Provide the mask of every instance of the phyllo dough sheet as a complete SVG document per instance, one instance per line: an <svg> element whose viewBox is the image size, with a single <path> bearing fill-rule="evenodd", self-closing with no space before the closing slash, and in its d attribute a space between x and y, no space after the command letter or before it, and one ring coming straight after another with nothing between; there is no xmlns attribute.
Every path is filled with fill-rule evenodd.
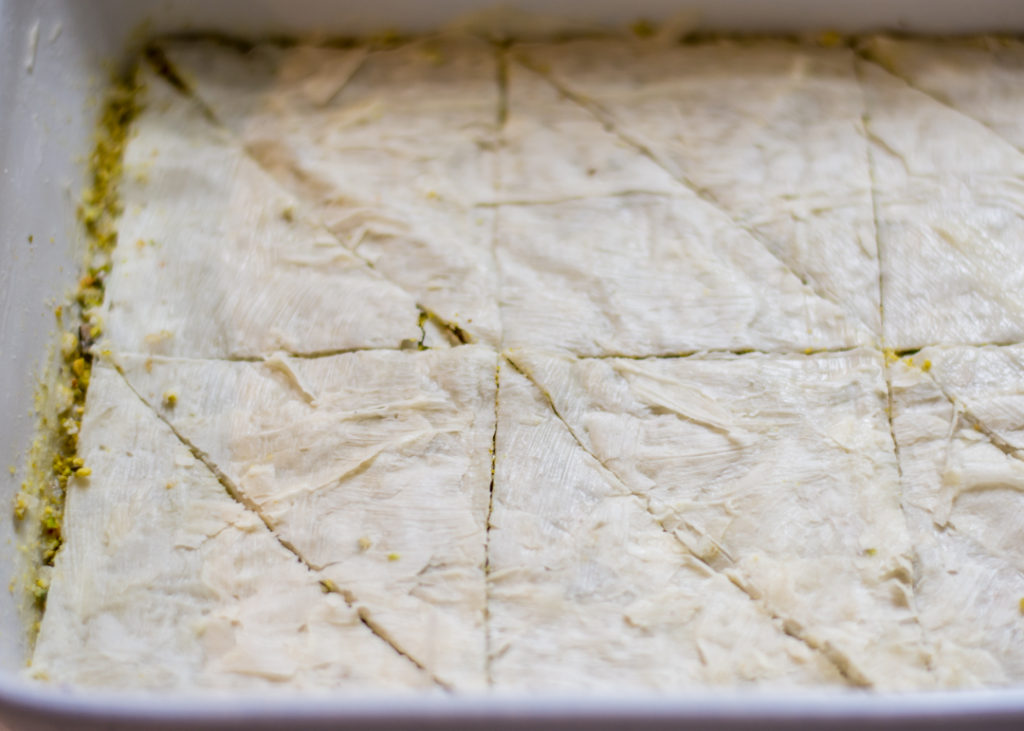
<svg viewBox="0 0 1024 731"><path fill-rule="evenodd" d="M375 271L324 228L300 217L300 204L246 154L238 142L204 116L201 106L180 94L158 75L147 73L142 76L144 107L127 146L122 194L124 207L102 314L108 348L118 351L155 353L193 357L254 357L277 351L308 354L354 348L393 347L420 339L416 299Z"/></svg>
<svg viewBox="0 0 1024 731"><path fill-rule="evenodd" d="M882 291L886 344L899 351L934 345L1013 343L1024 339L1024 271L1018 264L1024 251L1024 153L974 118L952 108L875 65L862 62L879 225Z"/></svg>
<svg viewBox="0 0 1024 731"><path fill-rule="evenodd" d="M523 350L510 352L511 360L548 395L554 408L579 441L579 445L621 480L692 554L733 581L772 616L780 618L788 632L825 653L853 682L888 687L927 685L927 650L912 611L912 550L900 505L897 465L886 416L882 356L872 350L814 356L735 356L665 359L576 359Z"/></svg>
<svg viewBox="0 0 1024 731"><path fill-rule="evenodd" d="M1004 39L940 42L877 37L832 43L726 39L681 43L615 37L518 44L444 33L429 37L315 45L174 39L155 43L140 70L139 111L125 148L118 234L89 351L92 369L52 582L30 672L55 682L121 688L459 692L671 692L711 686L904 690L1017 684L1024 680L1024 512L1024 227L1020 43Z"/></svg>
<svg viewBox="0 0 1024 731"><path fill-rule="evenodd" d="M499 202L495 241L505 346L562 349L581 355L672 355L709 349L778 351L849 347L874 342L874 332L834 303L819 296L755 237L715 204L707 201L539 74L516 62L514 52L508 60L506 117L499 157Z"/></svg>
<svg viewBox="0 0 1024 731"><path fill-rule="evenodd" d="M211 687L272 689L286 683L302 687L327 688L343 685L430 688L430 677L374 636L340 594L323 591L321 573L301 563L252 512L230 497L216 476L133 391L114 369L101 363L94 368L89 403L80 438L80 453L90 466L91 475L77 478L68 496L65 548L60 552L33 661L33 672L54 682L125 688Z"/></svg>
<svg viewBox="0 0 1024 731"><path fill-rule="evenodd" d="M978 418L997 402L997 398L963 401L954 395L959 389L946 383L943 372L931 374L937 359L912 357L893 364L893 423L903 471L903 497L912 537L917 548L916 609L923 628L935 649L935 668L942 684L972 687L1018 683L1024 671L1024 603L1024 564L1022 506L1024 499L1024 463ZM975 360L987 360L984 350L964 354ZM1024 373L1017 367L1015 375L1018 383Z"/></svg>
<svg viewBox="0 0 1024 731"><path fill-rule="evenodd" d="M635 41L586 40L564 44L525 45L515 53L518 59L542 73L679 179L754 235L801 279L877 333L879 329L876 246L867 148L862 126L863 104L852 55L847 49L823 49L783 42L728 42L675 46Z"/></svg>
<svg viewBox="0 0 1024 731"><path fill-rule="evenodd" d="M949 39L939 43L910 38L896 38L881 36L869 39L865 46L869 57L917 88L988 127L1019 149L1024 149L1024 93L1021 89L1020 75L1024 70L1024 43L1018 38L992 37Z"/></svg>
<svg viewBox="0 0 1024 731"><path fill-rule="evenodd" d="M243 54L236 49L212 44L169 44L166 49L169 60L208 111L243 143L255 160L303 198L309 211L342 241L415 296L420 304L447 322L458 325L475 340L496 344L500 336L491 241L493 210L475 205L493 199L499 96L496 54L488 43L469 39L446 42L425 40L368 53L367 48L285 48L263 45Z"/></svg>
<svg viewBox="0 0 1024 731"><path fill-rule="evenodd" d="M542 690L575 690L615 685L622 689L654 688L665 691L696 684L735 685L759 682L778 685L839 683L843 679L833 663L786 632L785 625L728 578L693 554L649 504L578 442L567 425L554 413L540 388L507 362L500 372L498 438L490 546L490 639L493 679L501 687Z"/></svg>
<svg viewBox="0 0 1024 731"><path fill-rule="evenodd" d="M264 518L275 534L359 607L365 619L444 683L468 687L483 683L484 554L494 418L495 356L489 349L471 346L433 351L367 351L313 359L275 359L260 363L122 358L119 364L128 382L182 438L214 463L233 490ZM166 393L178 394L173 407L164 402Z"/></svg>

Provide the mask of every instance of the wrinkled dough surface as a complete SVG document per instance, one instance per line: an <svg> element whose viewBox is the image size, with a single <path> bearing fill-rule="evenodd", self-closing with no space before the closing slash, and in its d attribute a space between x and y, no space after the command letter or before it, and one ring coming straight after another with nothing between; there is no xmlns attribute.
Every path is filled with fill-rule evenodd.
<svg viewBox="0 0 1024 731"><path fill-rule="evenodd" d="M278 535L367 611L372 622L440 680L468 690L484 683L483 615L485 598L483 566L494 424L495 354L485 347L467 346L440 351L367 351L317 359L272 358L262 363L177 360L123 356L121 365L129 382L183 437L209 457L239 491L258 506ZM162 396L170 391L178 397L173 407Z"/></svg>
<svg viewBox="0 0 1024 731"><path fill-rule="evenodd" d="M863 104L851 52L839 49L823 50L778 41L749 44L727 42L677 46L637 42L588 40L561 44L527 45L517 52L520 57L590 103L600 117L651 154L669 171L712 199L738 223L752 231L796 275L858 319L873 333L879 333L878 267L868 161L861 120Z"/></svg>
<svg viewBox="0 0 1024 731"><path fill-rule="evenodd" d="M678 197L637 195L597 198L532 206L505 206L498 211L497 252L502 281L501 296L506 346L564 350L583 355L647 355L687 353L705 349L797 350L844 347L870 343L872 335L833 304L816 296L746 233L692 193L681 191Z"/></svg>
<svg viewBox="0 0 1024 731"><path fill-rule="evenodd" d="M900 351L929 345L1003 343L1024 340L1024 268L1011 264L1020 260L1024 242L1024 155L979 123L955 111L871 63L861 63L872 144L871 155L877 199L886 345Z"/></svg>
<svg viewBox="0 0 1024 731"><path fill-rule="evenodd" d="M1024 345L978 347L960 346L925 348L913 356L913 362L922 367L927 364L928 372L945 394L954 399L981 425L1012 449L1019 450L1024 449Z"/></svg>
<svg viewBox="0 0 1024 731"><path fill-rule="evenodd" d="M903 497L918 558L915 598L919 619L935 649L934 667L941 684L960 686L1002 685L1018 682L1024 670L1024 624L1021 620L1021 600L1024 594L1024 462L1003 453L970 423L923 369L904 360L893 364L893 427L900 453L903 481Z"/></svg>
<svg viewBox="0 0 1024 731"><path fill-rule="evenodd" d="M770 41L670 45L605 39L505 46L449 37L341 48L168 41L162 46L185 88L145 70L142 110L127 145L121 219L78 452L93 474L70 481L65 531L31 672L60 683L132 688L408 688L671 691L708 685L863 686L885 689L1007 685L1024 678L1021 609L1024 592L1024 359L1024 342L1024 238L1017 42L986 40L944 46L874 37L855 52ZM901 360L882 348L922 351Z"/></svg>
<svg viewBox="0 0 1024 731"><path fill-rule="evenodd" d="M500 375L497 451L489 559L491 672L497 687L548 691L606 687L672 690L695 684L739 685L758 682L776 685L838 683L842 680L830 662L784 632L782 626L725 577L698 560L649 513L643 502L577 443L536 386L507 364Z"/></svg>
<svg viewBox="0 0 1024 731"><path fill-rule="evenodd" d="M507 121L502 131L498 199L509 204L498 208L495 245L501 282L500 297L505 347L560 348L583 355L631 355L676 354L705 349L798 350L843 347L872 343L874 333L834 304L815 295L756 239L725 213L673 178L664 167L623 139L541 75L514 62L508 65Z"/></svg>
<svg viewBox="0 0 1024 731"><path fill-rule="evenodd" d="M701 359L577 359L524 350L510 352L511 359L538 383L587 449L633 491L647 496L656 514L699 557L729 575L811 643L826 650L858 682L888 687L928 686L927 653L910 606L912 553L900 507L896 461L884 413L885 393L881 356L872 350L814 356L735 356Z"/></svg>
<svg viewBox="0 0 1024 731"><path fill-rule="evenodd" d="M418 312L414 298L372 270L327 231L300 218L298 202L249 159L245 152L203 116L201 109L154 74L145 75L143 108L125 153L125 177L121 186L124 208L102 313L107 347L115 351L144 352L191 357L232 357L265 355L277 351L307 353L369 347L396 347L419 340Z"/></svg>
<svg viewBox="0 0 1024 731"><path fill-rule="evenodd" d="M916 39L877 36L866 42L865 48L870 57L913 85L956 109L963 114L986 125L1016 147L1024 150L1024 86L1020 83L1024 70L1024 43L1017 39L1002 37L959 39L945 39L940 42Z"/></svg>
<svg viewBox="0 0 1024 731"><path fill-rule="evenodd" d="M370 54L363 49L283 48L262 45L245 54L212 44L178 43L165 46L169 58L213 115L237 136L259 163L301 199L310 212L353 250L370 260L378 271L410 292L422 306L464 329L478 341L496 344L500 336L491 241L494 212L474 204L494 200L494 154L498 101L496 55L488 44L474 40L438 41L425 40Z"/></svg>
<svg viewBox="0 0 1024 731"><path fill-rule="evenodd" d="M607 128L587 109L565 96L543 75L514 62L507 65L506 120L502 128L498 159L500 172L498 200L504 202L546 202L637 193L679 194L688 190L661 166Z"/></svg>
<svg viewBox="0 0 1024 731"><path fill-rule="evenodd" d="M217 479L140 400L110 365L95 365L78 450L92 472L88 478L75 478L70 486L64 524L65 543L57 559L43 623L32 662L32 674L60 683L128 689L149 688L325 689L371 687L429 688L431 679L372 633L338 594L324 592L318 578L276 540L259 518L231 498Z"/></svg>

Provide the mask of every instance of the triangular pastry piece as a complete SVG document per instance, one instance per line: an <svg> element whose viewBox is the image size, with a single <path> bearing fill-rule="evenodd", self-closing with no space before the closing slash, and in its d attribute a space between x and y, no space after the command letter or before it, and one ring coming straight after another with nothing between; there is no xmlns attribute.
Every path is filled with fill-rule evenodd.
<svg viewBox="0 0 1024 731"><path fill-rule="evenodd" d="M233 499L211 471L193 454L108 364L95 363L77 452L92 474L70 480L63 529L66 541L58 554L32 664L32 674L57 683L130 689L205 688L270 689L431 688L429 676L371 632L338 593L325 593L318 574L310 570L277 540L260 518Z"/></svg>
<svg viewBox="0 0 1024 731"><path fill-rule="evenodd" d="M296 199L281 188L223 132L203 116L201 108L154 74L144 76L143 107L125 151L125 175L120 187L124 208L102 309L106 344L113 351L163 354L190 357L257 357L279 351L310 353L358 348L397 348L420 339L419 312L414 299L340 244L328 231L302 218Z"/></svg>
<svg viewBox="0 0 1024 731"><path fill-rule="evenodd" d="M477 204L494 200L494 153L499 105L496 49L481 41L455 38L421 40L390 49L255 46L247 51L204 43L178 42L163 46L172 66L212 114L239 138L254 159L286 185L331 231L384 275L408 290L420 304L481 342L496 343L500 335L491 240L494 212Z"/></svg>
<svg viewBox="0 0 1024 731"><path fill-rule="evenodd" d="M1024 44L1018 39L1003 37L944 38L940 41L876 36L867 40L864 49L870 57L911 84L986 126L1020 149L1024 151L1024 85L1020 82L1024 69Z"/></svg>

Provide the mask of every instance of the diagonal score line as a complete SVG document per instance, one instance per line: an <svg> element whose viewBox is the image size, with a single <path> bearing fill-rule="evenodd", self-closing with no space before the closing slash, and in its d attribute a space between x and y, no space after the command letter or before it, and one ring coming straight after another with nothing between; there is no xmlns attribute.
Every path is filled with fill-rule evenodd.
<svg viewBox="0 0 1024 731"><path fill-rule="evenodd" d="M356 606L357 598L350 590L339 588L333 581L320 577L321 568L312 563L289 541L280 535L258 505L233 483L227 475L200 449L186 437L145 398L135 388L118 363L110 362L130 390L147 408L158 419L170 430L179 441L219 482L231 498L258 517L268 531L280 545L296 557L309 573L315 577L326 591L340 595L349 607L355 609L360 620L369 631L427 675L438 687L451 692L451 687L428 671L422 663L402 647L372 619L371 613L364 606Z"/></svg>
<svg viewBox="0 0 1024 731"><path fill-rule="evenodd" d="M1024 455L1021 454L1021 450L1015 447L1001 437L999 433L989 427L970 409L968 405L949 392L932 372L921 370L925 374L953 407L961 413L971 425L988 438L991 443L1006 455L1020 461L1024 461Z"/></svg>
<svg viewBox="0 0 1024 731"><path fill-rule="evenodd" d="M295 546L274 530L273 525L256 503L237 487L217 465L210 459L208 455L186 437L137 390L119 364L110 362L132 392L174 435L206 468L226 490L230 497L257 516L268 530L282 546L295 556L312 572L319 572L321 568L306 559ZM350 605L355 597L348 592L338 590Z"/></svg>
<svg viewBox="0 0 1024 731"><path fill-rule="evenodd" d="M807 277L797 272L766 245L761 235L752 228L738 221L713 195L710 191L689 178L674 171L648 146L624 130L610 112L597 102L567 86L547 71L532 62L520 52L514 58L520 65L539 76L567 98L589 113L607 130L656 164L677 181L725 216L733 225L750 235L768 255L789 273L796 278L816 296L839 308L845 315L872 334L874 330L859 317L829 295Z"/></svg>
<svg viewBox="0 0 1024 731"><path fill-rule="evenodd" d="M921 93L943 107L983 127L992 135L1024 155L1024 149L1020 145L1006 137L991 125L970 113L934 92L918 84L908 76L889 66L872 51L866 48L854 48L854 53L862 60L880 69L889 75L903 82L910 88Z"/></svg>
<svg viewBox="0 0 1024 731"><path fill-rule="evenodd" d="M158 45L150 45L143 51L143 59L150 65L151 69L180 95L194 105L208 122L224 133L241 153L261 170L270 184L294 199L303 199L295 191L283 185L271 171L242 142L235 133L216 116L213 110L175 67L166 54ZM375 276L409 295L415 301L415 297L403 286L380 272L373 263L358 251L358 246L348 247L327 227L319 217L306 210L303 214L304 219L330 237L343 249L364 265ZM472 337L458 326L444 319L417 301L416 306L421 315L440 327L461 344L475 341ZM285 351L294 358L316 358L371 348L353 348L349 349L330 349L306 353ZM334 92L333 97L341 92L364 63L371 50L362 56L342 85ZM228 356L225 360L260 360L255 356ZM424 332L419 344L426 338Z"/></svg>
<svg viewBox="0 0 1024 731"><path fill-rule="evenodd" d="M974 428L985 436L991 444L1012 459L1024 462L1024 455L1021 451L1008 443L994 431L989 428L971 411L967 405L948 392L931 372L922 370L942 395L954 409L954 413L968 422ZM997 554L973 537L965 533L953 523L949 522L945 530L950 530L984 554L1005 564L1019 575L1024 578L1024 571L1016 566L1003 555ZM899 454L897 442L897 455Z"/></svg>
<svg viewBox="0 0 1024 731"><path fill-rule="evenodd" d="M847 656L829 643L820 643L808 637L797 628L797 624L774 611L767 603L742 582L708 563L705 559L698 555L673 531L667 528L654 509L647 494L635 491L598 457L585 446L575 430L558 410L550 393L542 387L528 370L522 367L506 354L505 359L514 369L525 377L541 392L553 413L568 431L576 443L604 472L628 494L638 498L651 518L664 532L670 536L690 555L713 573L721 576L739 589L757 608L760 612L771 619L776 630L800 642L826 659L834 667L838 674L852 686L871 687L871 681L858 670ZM712 539L673 512L691 531L705 538ZM781 623L781 627L774 624Z"/></svg>
<svg viewBox="0 0 1024 731"><path fill-rule="evenodd" d="M199 108L206 119L226 134L238 149L266 175L268 181L291 197L300 200L305 200L305 196L281 183L271 170L244 145L236 133L221 121L211 108L187 82L159 47L150 46L143 58L159 76L172 86L174 90ZM324 231L342 248L357 258L377 276L409 295L415 302L419 310L463 343L476 342L476 338L459 326L443 318L420 302L406 287L384 274L367 258L358 251L358 247L352 248L345 246L317 215L313 214L308 208L301 214L307 222ZM370 51L362 59L352 75L358 70L369 56L378 51Z"/></svg>

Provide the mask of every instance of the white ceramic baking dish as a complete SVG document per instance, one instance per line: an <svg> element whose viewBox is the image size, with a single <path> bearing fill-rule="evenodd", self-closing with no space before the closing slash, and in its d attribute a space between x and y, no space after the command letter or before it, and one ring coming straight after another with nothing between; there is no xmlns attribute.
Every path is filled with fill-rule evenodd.
<svg viewBox="0 0 1024 731"><path fill-rule="evenodd" d="M34 428L33 387L54 331L53 308L74 283L83 242L74 216L101 93L114 68L130 59L132 45L148 35L189 29L221 31L243 36L278 34L356 35L386 29L420 31L435 28L463 14L487 8L490 0L377 0L367 3L332 0L153 0L0 0L0 364L0 454L8 466L20 467ZM685 693L675 697L354 697L132 696L94 693L34 684L22 678L27 646L13 597L0 591L0 721L11 728L155 728L354 727L393 728L412 726L483 728L595 725L692 726L722 728L785 728L798 721L842 727L974 726L1024 728L1024 690L901 695ZM1024 2L1017 0L861 0L853 4L823 0L518 0L503 3L518 10L563 18L572 25L620 27L641 17L656 20L689 13L689 21L707 30L785 31L894 29L925 33L1024 32ZM0 586L12 579L17 555L11 519L0 520ZM17 490L21 475L4 472L0 493L0 516Z"/></svg>

